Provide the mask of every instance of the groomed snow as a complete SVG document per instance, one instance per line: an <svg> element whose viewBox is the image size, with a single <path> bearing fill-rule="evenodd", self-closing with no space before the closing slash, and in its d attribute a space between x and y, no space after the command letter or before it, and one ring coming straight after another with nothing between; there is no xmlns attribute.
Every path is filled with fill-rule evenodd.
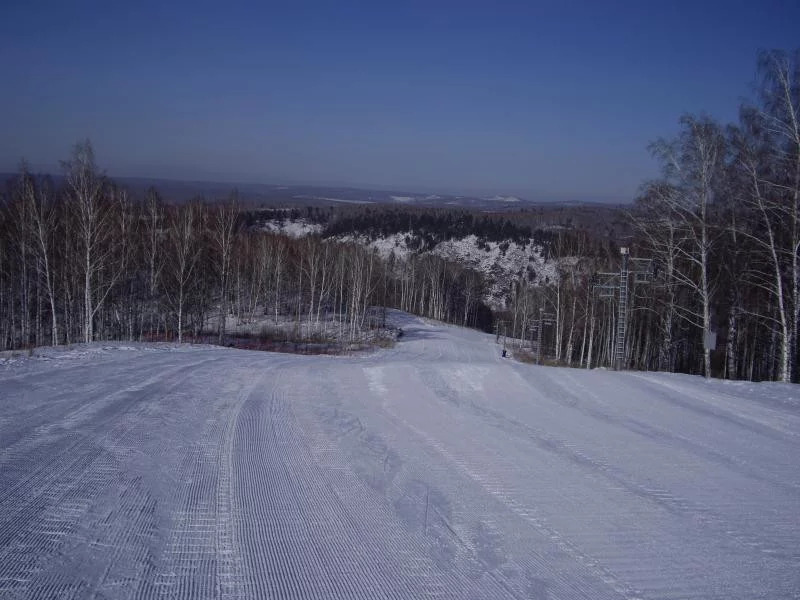
<svg viewBox="0 0 800 600"><path fill-rule="evenodd" d="M797 598L800 592L800 391L793 385L709 382L690 376L544 368L503 360L492 336L393 313L404 334L395 348L358 357L300 357L203 346L95 345L0 360L0 598L431 598L703 598Z"/></svg>

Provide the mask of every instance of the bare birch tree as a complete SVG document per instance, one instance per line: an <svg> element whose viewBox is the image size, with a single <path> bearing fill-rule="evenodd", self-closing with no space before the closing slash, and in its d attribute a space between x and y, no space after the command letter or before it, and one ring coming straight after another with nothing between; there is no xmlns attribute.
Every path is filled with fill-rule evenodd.
<svg viewBox="0 0 800 600"><path fill-rule="evenodd" d="M76 215L78 237L81 253L81 265L83 284L83 337L85 342L94 340L94 318L112 284L106 281L101 284L100 278L111 253L110 244L111 221L113 214L106 195L106 183L96 167L93 150L90 141L86 140L75 144L70 160L63 162L71 203L71 208Z"/></svg>
<svg viewBox="0 0 800 600"><path fill-rule="evenodd" d="M211 235L215 245L215 251L219 281L220 304L219 308L220 312L218 326L218 343L222 343L225 332L228 312L228 295L231 266L231 260L233 251L239 213L238 195L234 192L230 197L228 202L216 208L213 213Z"/></svg>
<svg viewBox="0 0 800 600"><path fill-rule="evenodd" d="M203 209L199 204L189 204L173 213L170 235L171 259L168 263L172 286L168 290L177 319L177 331L179 344L183 340L184 316L188 296L192 289L196 270L200 256L200 242L202 233L199 226L201 222L200 213Z"/></svg>
<svg viewBox="0 0 800 600"><path fill-rule="evenodd" d="M796 368L797 359L798 329L800 325L800 52L767 51L760 55L758 64L761 81L760 106L753 115L759 120L765 138L772 168L763 182L772 192L768 211L761 213L766 220L770 212L781 219L781 230L785 235L784 240L776 240L783 258L788 260L790 283L786 300L789 315L788 348L789 352L788 363L784 369L784 381L792 380L792 368Z"/></svg>
<svg viewBox="0 0 800 600"><path fill-rule="evenodd" d="M705 117L684 116L681 120L682 131L674 141L658 141L652 147L652 151L662 162L665 180L671 192L660 195L663 210L674 218L687 242L676 248L680 261L674 274L677 281L698 296L699 308L683 305L676 306L680 315L700 329L704 335L712 331L712 305L714 297L713 267L711 260L715 236L712 210L725 157L725 140L720 128L715 122ZM704 342L703 357L704 373L707 378L711 376L710 350Z"/></svg>

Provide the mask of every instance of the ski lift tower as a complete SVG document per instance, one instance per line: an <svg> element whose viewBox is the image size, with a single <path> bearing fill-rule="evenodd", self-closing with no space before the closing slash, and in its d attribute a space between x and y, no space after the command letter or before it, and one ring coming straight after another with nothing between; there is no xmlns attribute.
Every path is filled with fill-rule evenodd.
<svg viewBox="0 0 800 600"><path fill-rule="evenodd" d="M615 345L615 370L622 370L625 359L625 346L627 318L628 290L628 271L629 247L620 247L620 252L622 259L619 278L619 297L618 310L617 331Z"/></svg>
<svg viewBox="0 0 800 600"><path fill-rule="evenodd" d="M539 310L538 333L538 340L536 356L536 360L537 364L541 365L541 357L543 341L543 333L545 325L551 325L555 324L555 315L545 311L544 307L540 307Z"/></svg>
<svg viewBox="0 0 800 600"><path fill-rule="evenodd" d="M618 298L616 335L614 340L613 363L615 370L623 370L625 363L625 348L627 328L627 317L629 301L629 276L632 272L634 276L634 284L651 284L653 277L653 261L649 258L630 258L628 247L620 247L620 254L622 259L619 273L596 273L594 286L599 292L599 298L611 300Z"/></svg>

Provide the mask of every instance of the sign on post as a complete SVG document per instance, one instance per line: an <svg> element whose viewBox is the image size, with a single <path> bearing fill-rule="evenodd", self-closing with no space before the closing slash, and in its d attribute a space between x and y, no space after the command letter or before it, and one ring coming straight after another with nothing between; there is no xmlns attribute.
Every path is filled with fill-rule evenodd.
<svg viewBox="0 0 800 600"><path fill-rule="evenodd" d="M704 350L715 351L716 347L717 332L706 329L704 332Z"/></svg>

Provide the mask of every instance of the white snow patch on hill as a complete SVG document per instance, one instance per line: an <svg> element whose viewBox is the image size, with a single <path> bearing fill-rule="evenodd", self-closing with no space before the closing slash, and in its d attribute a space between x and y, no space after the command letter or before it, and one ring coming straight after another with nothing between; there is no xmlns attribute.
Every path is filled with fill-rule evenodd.
<svg viewBox="0 0 800 600"><path fill-rule="evenodd" d="M430 253L474 269L484 275L489 288L485 299L493 308L504 308L512 281L522 278L533 285L546 285L558 281L558 265L574 266L577 258L545 259L543 248L530 239L525 245L509 240L501 242L483 241L473 234L460 239L450 239L423 250L421 254ZM354 243L375 249L384 260L392 255L403 260L418 250L413 244L417 236L412 232L400 232L383 237L372 239L364 235L352 235L336 236L336 242ZM288 235L295 238L321 233L323 226L300 220L268 221L261 225L263 230ZM394 198L413 199L399 196Z"/></svg>
<svg viewBox="0 0 800 600"><path fill-rule="evenodd" d="M512 241L500 242L481 242L477 236L473 234L461 239L451 239L437 244L434 248L423 251L468 266L483 274L489 286L486 301L495 307L504 307L511 282L521 277L534 284L542 285L558 281L557 262L552 260L545 260L542 247L535 244L530 240L528 244L522 245ZM408 240L415 238L411 232L403 232L372 240L364 236L344 236L337 238L341 241L361 244L377 250L382 258L386 259L393 254L398 258L405 258L414 252L408 246Z"/></svg>
<svg viewBox="0 0 800 600"><path fill-rule="evenodd" d="M413 252L408 247L406 243L407 234L401 233L396 233L383 238L378 238L370 242L363 239L350 238L351 241L368 246L377 250L381 257L385 259L389 258L391 254L398 258L405 258Z"/></svg>
<svg viewBox="0 0 800 600"><path fill-rule="evenodd" d="M487 199L490 201L505 202L512 203L521 202L520 198L513 196L504 196L496 195Z"/></svg>
<svg viewBox="0 0 800 600"><path fill-rule="evenodd" d="M297 199L304 199L317 200L340 203L349 204L373 204L374 202L370 200L362 200L346 199L330 197L321 196L305 195L295 195L294 198Z"/></svg>
<svg viewBox="0 0 800 600"><path fill-rule="evenodd" d="M557 280L556 261L545 261L541 246L535 245L532 240L524 246L512 241L502 242L484 242L484 249L480 248L477 236L471 235L459 240L448 240L437 245L433 252L443 258L459 262L484 274L490 286L488 301L496 306L503 306L511 282L520 277L535 284L546 284Z"/></svg>
<svg viewBox="0 0 800 600"><path fill-rule="evenodd" d="M290 220L280 221L272 220L262 223L261 229L266 232L282 234L294 238L298 238L318 234L322 231L322 225L309 222L301 219L302 220Z"/></svg>

